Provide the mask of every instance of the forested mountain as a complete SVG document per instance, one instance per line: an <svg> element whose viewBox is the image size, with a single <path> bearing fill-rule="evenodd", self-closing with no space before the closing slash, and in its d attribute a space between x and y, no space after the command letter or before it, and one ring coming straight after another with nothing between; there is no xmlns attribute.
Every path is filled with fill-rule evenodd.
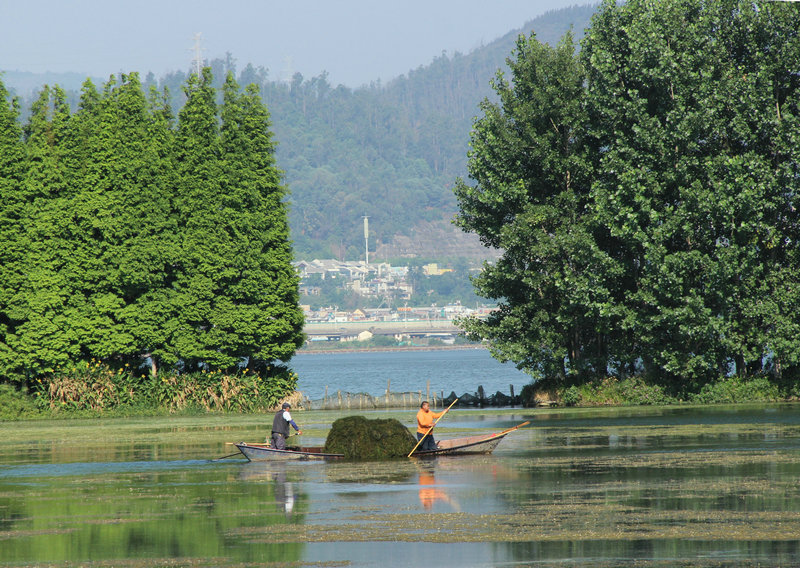
<svg viewBox="0 0 800 568"><path fill-rule="evenodd" d="M385 84L377 83L357 89L331 85L325 73L308 79L297 73L289 83L270 80L268 70L249 64L238 70L233 55L210 62L215 80L219 82L232 70L242 85L256 83L271 114L276 141L278 166L283 170L290 192L290 223L296 258L329 257L353 260L364 257L362 216L370 217L370 258L389 259L406 255L431 257L487 255L474 237L465 235L449 223L457 209L451 186L457 176L465 176L469 133L481 99L492 96L491 80L510 54L518 34L536 32L538 40L553 44L571 27L579 38L588 24L595 6L582 6L550 12L467 54L445 54ZM143 86L168 87L175 112L184 104L182 87L189 73L178 72L160 78L148 73ZM16 74L6 74L5 84L23 94L31 79L26 76L24 85L15 81ZM67 89L67 102L77 103L80 93ZM22 108L29 108L31 101L25 100Z"/></svg>

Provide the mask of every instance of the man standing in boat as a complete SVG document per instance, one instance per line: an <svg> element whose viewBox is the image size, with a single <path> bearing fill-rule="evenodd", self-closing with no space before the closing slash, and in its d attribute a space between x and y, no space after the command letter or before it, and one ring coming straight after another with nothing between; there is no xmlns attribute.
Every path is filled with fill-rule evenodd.
<svg viewBox="0 0 800 568"><path fill-rule="evenodd" d="M436 413L430 410L428 401L423 401L416 417L418 426L417 431L417 437L418 441L425 438L419 448L420 451L436 450L436 443L431 431L435 422L445 412Z"/></svg>
<svg viewBox="0 0 800 568"><path fill-rule="evenodd" d="M284 402L281 408L274 416L271 435L272 441L272 446L277 449L282 450L286 450L286 441L290 432L289 428L290 424L297 432L300 436L302 432L291 416L289 410L291 407L289 403Z"/></svg>

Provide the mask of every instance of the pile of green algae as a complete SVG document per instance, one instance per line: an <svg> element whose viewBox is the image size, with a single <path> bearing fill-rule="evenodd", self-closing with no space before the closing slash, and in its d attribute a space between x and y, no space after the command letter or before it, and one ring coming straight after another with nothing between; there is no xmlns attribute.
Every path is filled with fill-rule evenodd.
<svg viewBox="0 0 800 568"><path fill-rule="evenodd" d="M346 459L359 460L376 460L396 458L407 456L412 450L417 442L408 429L396 419L368 419L362 416L352 416L335 420L328 435L324 448L325 453L343 454Z"/></svg>

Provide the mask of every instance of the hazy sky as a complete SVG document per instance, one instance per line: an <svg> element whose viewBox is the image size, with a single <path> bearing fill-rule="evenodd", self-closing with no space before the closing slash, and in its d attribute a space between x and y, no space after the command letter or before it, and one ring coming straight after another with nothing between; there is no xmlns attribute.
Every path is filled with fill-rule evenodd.
<svg viewBox="0 0 800 568"><path fill-rule="evenodd" d="M331 83L356 87L379 78L385 81L429 62L444 51L464 53L489 42L549 10L594 2L577 0L158 0L0 0L0 70L74 72L104 78L115 72L153 71L158 77L166 72L190 69L195 33L202 33L203 56L208 59L222 57L230 51L241 70L248 62L268 68L270 79L285 79L297 71L310 78L327 69Z"/></svg>

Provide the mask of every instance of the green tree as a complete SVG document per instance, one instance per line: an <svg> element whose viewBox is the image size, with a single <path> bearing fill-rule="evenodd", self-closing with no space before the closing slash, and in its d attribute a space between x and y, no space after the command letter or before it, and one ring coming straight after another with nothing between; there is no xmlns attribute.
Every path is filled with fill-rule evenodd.
<svg viewBox="0 0 800 568"><path fill-rule="evenodd" d="M35 104L25 130L27 161L24 194L27 203L21 236L26 252L20 267L18 286L9 308L10 317L20 321L8 343L13 347L16 369L21 370L28 376L35 376L59 364L67 364L80 356L80 328L72 317L82 300L74 293L81 277L73 271L69 205L71 198L62 144L68 135L69 113L62 90L45 86Z"/></svg>
<svg viewBox="0 0 800 568"><path fill-rule="evenodd" d="M637 352L648 373L690 389L733 368L742 375L758 371L767 357L796 362L796 347L775 349L788 338L774 334L777 323L785 329L796 325L797 295L784 291L797 289L797 214L793 203L797 190L797 63L800 14L796 6L765 2L705 2L679 0L668 2L603 3L584 44L583 56L587 64L593 155L598 157L592 191L598 218L617 246L608 252L621 259L632 284L620 301L625 307L623 325L639 343Z"/></svg>
<svg viewBox="0 0 800 568"><path fill-rule="evenodd" d="M24 257L25 250L21 235L24 228L24 220L26 205L23 189L23 182L25 174L25 149L22 137L22 130L19 124L19 99L9 100L9 94L0 78L0 244L0 304L0 375L5 375L13 365L14 355L13 350L8 344L9 336L14 333L19 320L10 315L11 300L19 285L22 272L21 262Z"/></svg>
<svg viewBox="0 0 800 568"><path fill-rule="evenodd" d="M121 74L118 82L110 83L96 114L85 106L79 116L79 126L93 124L80 181L80 199L73 208L75 222L81 228L76 249L87 251L81 261L87 289L81 293L88 299L85 327L88 331L83 343L86 356L104 360L113 365L140 364L142 354L150 348L148 331L141 328L151 312L148 299L171 286L169 267L175 260L173 237L177 223L172 210L172 194L173 182L168 131L169 124L150 112L150 104L144 95L137 73Z"/></svg>
<svg viewBox="0 0 800 568"><path fill-rule="evenodd" d="M495 267L490 265L476 281L479 294L500 300L500 310L485 322L471 321L468 328L474 335L490 339L496 355L540 376L646 373L682 392L733 370L744 375L770 370L777 374L796 371L798 358L798 211L798 132L800 9L790 3L678 0L659 2L632 0L625 3L603 2L582 45L579 65L565 40L555 51L521 39L511 66L513 81L496 83L500 104L484 103L472 136L469 171L477 186L458 182L459 224L504 253Z"/></svg>
<svg viewBox="0 0 800 568"><path fill-rule="evenodd" d="M140 365L148 359L154 376L161 367L195 370L201 367L235 370L245 361L263 374L281 373L303 339L303 318L298 303L298 279L293 269L287 218L287 190L276 167L269 115L255 86L242 93L231 75L223 88L224 104L218 109L210 71L187 82L187 100L174 131L168 93L151 88L148 99L135 72L110 78L100 94L87 80L76 114L71 114L61 88L44 88L23 130L16 125L16 105L0 108L3 198L3 261L0 295L0 360L4 377L41 377L56 368L96 359L113 368Z"/></svg>
<svg viewBox="0 0 800 568"><path fill-rule="evenodd" d="M186 90L188 101L179 114L177 167L180 178L179 216L184 221L181 230L181 258L176 280L177 293L173 337L174 351L189 369L201 364L231 370L248 358L250 365L264 367L275 360L288 361L302 342L302 313L299 309L298 279L292 268L284 199L286 192L275 164L268 112L261 102L256 88L250 88L242 95L231 74L224 85L220 124L210 70L206 69L201 77L191 77Z"/></svg>
<svg viewBox="0 0 800 568"><path fill-rule="evenodd" d="M465 230L477 232L484 244L504 252L496 264L488 264L474 281L478 294L499 301L499 309L486 320L469 319L464 322L471 337L489 338L494 355L503 361L510 360L535 376L565 379L569 374L604 369L608 358L608 338L612 316L606 279L608 261L596 245L587 208L589 196L589 165L584 148L583 131L585 126L584 77L571 34L567 34L555 49L539 43L533 34L528 39L520 35L514 55L508 62L512 76L511 82L500 72L494 84L500 102L485 101L481 106L484 116L476 121L471 144L469 171L476 187L458 180L455 191L461 208L456 222Z"/></svg>
<svg viewBox="0 0 800 568"><path fill-rule="evenodd" d="M282 174L275 163L275 145L270 129L270 116L261 99L258 86L250 84L242 94L231 72L224 83L220 142L225 193L220 221L227 238L225 255L228 259L223 277L226 297L220 300L214 324L220 337L219 342L227 346L227 352L238 358L249 357L248 365L261 372L275 361L287 362L304 340L302 329L304 321L299 305L299 278L291 264L293 256L289 240L287 189L282 183Z"/></svg>

